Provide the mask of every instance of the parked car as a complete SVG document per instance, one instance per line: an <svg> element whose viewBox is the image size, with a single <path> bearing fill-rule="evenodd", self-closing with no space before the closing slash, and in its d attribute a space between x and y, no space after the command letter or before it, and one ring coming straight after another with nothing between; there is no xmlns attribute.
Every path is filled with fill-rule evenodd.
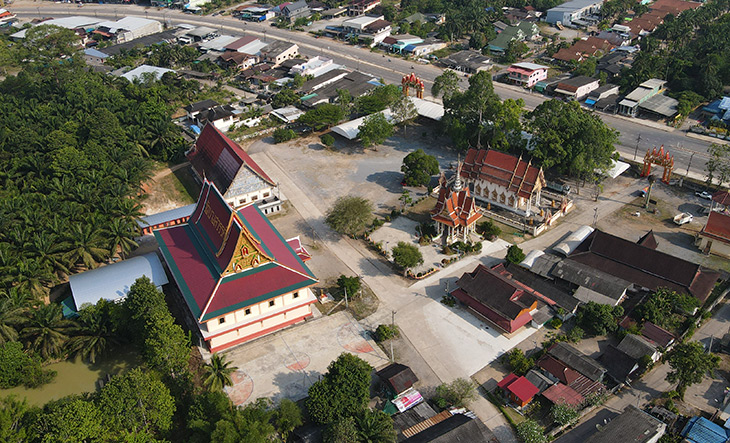
<svg viewBox="0 0 730 443"><path fill-rule="evenodd" d="M688 223L689 223L693 220L693 216L689 213L685 212L677 215L673 218L674 223L678 225L682 225Z"/></svg>
<svg viewBox="0 0 730 443"><path fill-rule="evenodd" d="M571 193L571 188L569 185L559 182L555 182L547 181L546 186L547 190L555 192L560 194L567 195Z"/></svg>
<svg viewBox="0 0 730 443"><path fill-rule="evenodd" d="M701 191L703 192L695 192L695 195L701 198L711 200L712 198L712 194L706 191Z"/></svg>

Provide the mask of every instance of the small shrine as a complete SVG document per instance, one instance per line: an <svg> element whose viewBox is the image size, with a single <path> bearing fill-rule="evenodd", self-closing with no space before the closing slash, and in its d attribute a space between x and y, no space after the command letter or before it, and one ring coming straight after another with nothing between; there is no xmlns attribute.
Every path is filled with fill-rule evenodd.
<svg viewBox="0 0 730 443"><path fill-rule="evenodd" d="M461 163L457 170L456 177L450 187L443 175L440 180L440 190L435 208L431 212L431 217L436 226L437 238L443 238L444 243L448 244L458 241L468 242L468 236L475 231L476 223L482 216L477 210L474 198L470 194L469 188L465 187L461 179Z"/></svg>

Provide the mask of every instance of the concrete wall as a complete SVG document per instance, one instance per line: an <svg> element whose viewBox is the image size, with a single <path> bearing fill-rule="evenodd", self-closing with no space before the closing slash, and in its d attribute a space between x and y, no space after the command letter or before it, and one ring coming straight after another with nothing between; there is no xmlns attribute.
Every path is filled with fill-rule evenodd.
<svg viewBox="0 0 730 443"><path fill-rule="evenodd" d="M710 242L710 253L716 255L727 258L730 258L730 245L719 240L703 236L700 234L698 242L699 249L703 251L707 248L708 243Z"/></svg>

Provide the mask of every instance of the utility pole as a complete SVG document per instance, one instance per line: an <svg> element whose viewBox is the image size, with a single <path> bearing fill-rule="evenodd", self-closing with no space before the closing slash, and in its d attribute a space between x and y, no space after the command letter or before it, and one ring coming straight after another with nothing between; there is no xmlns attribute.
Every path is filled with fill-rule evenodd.
<svg viewBox="0 0 730 443"><path fill-rule="evenodd" d="M349 304L348 300L347 289L345 288L344 292L345 298L346 308L349 308Z"/></svg>
<svg viewBox="0 0 730 443"><path fill-rule="evenodd" d="M638 151L639 144L641 140L641 134L639 134L637 138L636 146L635 151L634 157L634 161L636 161L636 159Z"/></svg>
<svg viewBox="0 0 730 443"><path fill-rule="evenodd" d="M394 321L394 317L396 313L395 309L394 311L393 309L391 312L392 315L391 326L393 329L395 326Z"/></svg>
<svg viewBox="0 0 730 443"><path fill-rule="evenodd" d="M598 212L598 207L597 207L595 208L594 209L594 213L593 226L594 230L596 228Z"/></svg>

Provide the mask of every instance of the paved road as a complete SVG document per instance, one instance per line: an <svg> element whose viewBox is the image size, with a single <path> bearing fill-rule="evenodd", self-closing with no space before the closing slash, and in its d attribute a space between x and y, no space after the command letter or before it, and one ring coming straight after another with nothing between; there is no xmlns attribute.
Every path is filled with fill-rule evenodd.
<svg viewBox="0 0 730 443"><path fill-rule="evenodd" d="M241 21L234 18L222 16L213 17L188 15L176 10L161 10L133 5L124 6L88 4L82 8L67 4L22 1L14 3L11 9L22 18L31 18L66 15L94 15L98 17L112 19L131 13L163 21L169 25L188 23L213 27L223 32L255 34L267 40L273 38L298 43L302 54L309 56L325 55L342 65L370 73L391 83L398 83L402 76L413 69L427 84L427 94L434 79L443 70L431 65L423 65L397 58L389 57L327 38L317 38L307 33L283 30L264 24ZM691 161L691 176L702 178L709 141L688 137L685 132L639 120L598 113L605 121L620 132L618 149L624 158L633 159L638 137L641 136L637 158L641 158L646 149L662 145L673 148L680 146L685 150L673 149L677 173L685 174L692 153L698 153ZM504 99L523 98L527 109L533 109L547 98L541 95L528 93L516 87L495 83L495 91ZM462 86L466 86L465 76L462 80Z"/></svg>

